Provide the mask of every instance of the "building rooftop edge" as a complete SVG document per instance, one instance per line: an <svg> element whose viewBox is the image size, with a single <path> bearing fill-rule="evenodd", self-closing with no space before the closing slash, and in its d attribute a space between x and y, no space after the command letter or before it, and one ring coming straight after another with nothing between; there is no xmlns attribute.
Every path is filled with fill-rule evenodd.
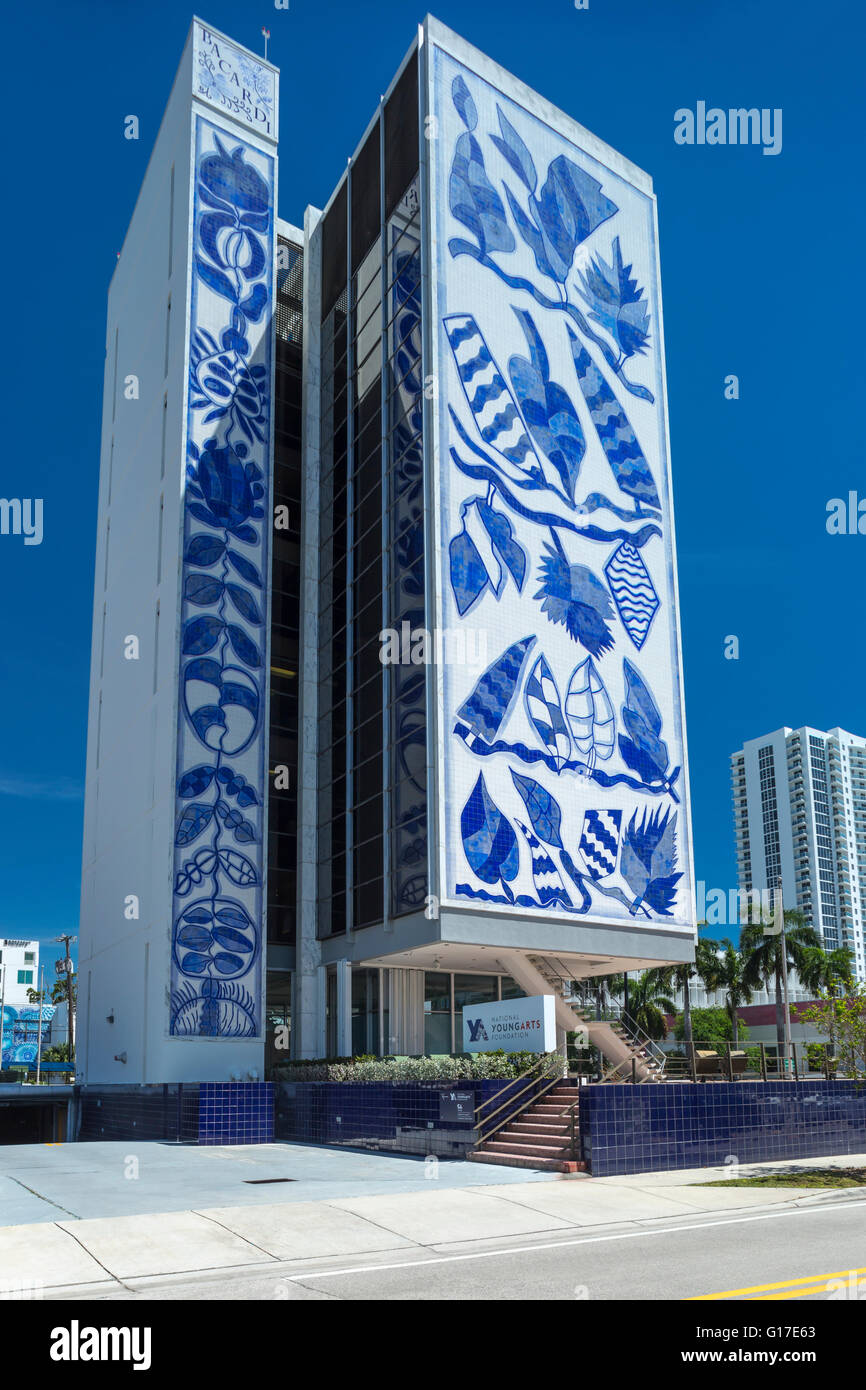
<svg viewBox="0 0 866 1390"><path fill-rule="evenodd" d="M421 27L424 35L432 43L444 49L461 62L471 59L480 77L494 85L503 77L508 79L505 89L513 97L526 96L532 98L530 110L553 127L564 126L566 134L590 156L606 164L614 171L632 182L638 190L654 198L652 176L513 73L428 12Z"/></svg>

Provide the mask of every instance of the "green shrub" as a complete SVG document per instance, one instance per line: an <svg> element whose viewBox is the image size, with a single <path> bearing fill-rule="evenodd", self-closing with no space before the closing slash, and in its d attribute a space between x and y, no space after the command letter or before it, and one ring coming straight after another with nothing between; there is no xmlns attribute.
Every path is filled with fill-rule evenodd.
<svg viewBox="0 0 866 1390"><path fill-rule="evenodd" d="M379 1082L384 1081L456 1081L464 1079L512 1079L526 1071L539 1057L533 1053L506 1054L501 1050L491 1052L456 1056L438 1055L434 1056L374 1058L368 1054L353 1059L333 1058L288 1060L274 1065L271 1076L276 1080L293 1081Z"/></svg>

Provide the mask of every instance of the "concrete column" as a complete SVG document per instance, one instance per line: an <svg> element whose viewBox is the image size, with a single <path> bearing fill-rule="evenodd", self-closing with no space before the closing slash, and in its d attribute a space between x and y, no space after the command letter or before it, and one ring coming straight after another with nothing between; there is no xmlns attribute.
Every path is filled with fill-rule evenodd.
<svg viewBox="0 0 866 1390"><path fill-rule="evenodd" d="M319 475L321 362L320 354L321 256L320 212L308 207L305 214L303 354L303 509L301 533L301 580L298 799L298 873L297 936L292 1028L293 1052L296 1057L325 1056L325 999L320 944L317 934L317 817L318 657Z"/></svg>
<svg viewBox="0 0 866 1390"><path fill-rule="evenodd" d="M310 1046L312 1050L299 1054L303 1056L325 1057L327 1052L327 967L320 964L314 972L315 994L314 1026L310 1030Z"/></svg>

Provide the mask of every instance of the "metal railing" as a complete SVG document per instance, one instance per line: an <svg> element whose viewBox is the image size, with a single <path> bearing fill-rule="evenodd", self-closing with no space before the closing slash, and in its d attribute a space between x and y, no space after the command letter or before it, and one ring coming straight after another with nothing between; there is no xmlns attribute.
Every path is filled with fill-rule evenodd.
<svg viewBox="0 0 866 1390"><path fill-rule="evenodd" d="M681 1043L678 1049L667 1053L665 1080L699 1082L716 1080L735 1081L739 1079L766 1080L834 1079L836 1073L836 1063L827 1045L812 1043L792 1043L789 1058L762 1042L742 1042L735 1046L731 1041L722 1042L693 1040L689 1043Z"/></svg>
<svg viewBox="0 0 866 1390"><path fill-rule="evenodd" d="M627 1079L620 1073L636 1070L636 1065L644 1064L651 1073L653 1079L663 1079L668 1056L655 1040L619 1005L613 1005L593 1011L592 1006L580 1003L576 999L572 1004L572 1008L587 1024L602 1022L622 1030L626 1044L632 1051L632 1058L613 1064L601 1079L606 1082Z"/></svg>
<svg viewBox="0 0 866 1390"><path fill-rule="evenodd" d="M578 1118L579 1099L560 1112L560 1118L565 1119L570 1129L570 1147L572 1160L581 1161L581 1150L579 1130L575 1125Z"/></svg>
<svg viewBox="0 0 866 1390"><path fill-rule="evenodd" d="M657 1041L651 1038L647 1032L639 1026L632 1016L622 1008L619 1012L619 1021L628 1036L630 1043L649 1055L647 1059L655 1064L659 1077L664 1074L667 1059L667 1055L659 1045Z"/></svg>
<svg viewBox="0 0 866 1390"><path fill-rule="evenodd" d="M541 1056L526 1071L515 1078L512 1084L525 1083L501 1102L501 1091L483 1101L475 1107L476 1146L486 1142L503 1127L514 1120L548 1091L561 1082L566 1072L567 1063L564 1051L558 1048ZM495 1101L500 1101L494 1110L482 1118L482 1112ZM503 1110L508 1112L491 1127L491 1123ZM525 1097L521 1104L512 1110L513 1103L521 1096Z"/></svg>

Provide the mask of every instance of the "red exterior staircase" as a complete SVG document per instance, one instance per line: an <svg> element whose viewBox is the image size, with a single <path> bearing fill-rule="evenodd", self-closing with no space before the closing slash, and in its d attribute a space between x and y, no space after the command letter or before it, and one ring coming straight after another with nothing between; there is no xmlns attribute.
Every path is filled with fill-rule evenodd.
<svg viewBox="0 0 866 1390"><path fill-rule="evenodd" d="M585 1171L586 1164L575 1158L572 1148L572 1125L568 1110L578 1102L579 1087L560 1082L544 1093L539 1100L531 1103L466 1156L473 1161L515 1167L563 1172ZM575 1109L575 1132L577 1128L577 1110Z"/></svg>

